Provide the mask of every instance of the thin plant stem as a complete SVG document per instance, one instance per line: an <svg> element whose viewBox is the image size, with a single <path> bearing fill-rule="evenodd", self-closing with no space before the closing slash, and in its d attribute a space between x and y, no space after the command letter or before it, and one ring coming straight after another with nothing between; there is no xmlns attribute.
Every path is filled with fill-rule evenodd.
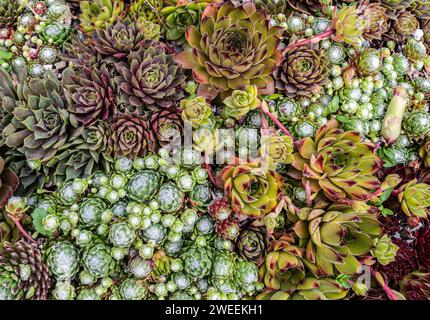
<svg viewBox="0 0 430 320"><path fill-rule="evenodd" d="M20 218L14 217L10 215L9 216L10 218L16 226L23 236L29 240L30 241L34 243L36 243L36 242L27 232L23 227L20 222Z"/></svg>

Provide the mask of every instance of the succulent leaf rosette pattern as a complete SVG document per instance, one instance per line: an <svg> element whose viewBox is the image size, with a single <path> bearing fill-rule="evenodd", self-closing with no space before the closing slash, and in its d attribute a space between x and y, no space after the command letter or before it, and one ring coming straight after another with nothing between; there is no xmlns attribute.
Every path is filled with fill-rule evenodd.
<svg viewBox="0 0 430 320"><path fill-rule="evenodd" d="M228 91L242 89L247 85L256 85L261 94L269 94L274 92L274 84L270 74L276 66L279 53L277 49L280 40L282 29L270 26L267 14L256 9L255 5L251 0L237 7L231 2L227 2L219 6L207 6L202 15L200 29L192 26L186 32L187 43L192 47L192 51L185 51L178 54L175 59L186 68L192 69L195 78L200 84L200 88L203 92L211 90L217 93L222 93Z"/></svg>
<svg viewBox="0 0 430 320"><path fill-rule="evenodd" d="M334 1L305 0L0 0L0 300L430 300L430 2L426 0Z"/></svg>

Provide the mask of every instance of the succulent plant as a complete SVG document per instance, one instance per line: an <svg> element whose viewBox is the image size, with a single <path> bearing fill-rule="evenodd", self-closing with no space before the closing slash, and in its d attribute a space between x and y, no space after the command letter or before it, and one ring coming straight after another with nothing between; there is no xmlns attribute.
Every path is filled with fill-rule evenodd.
<svg viewBox="0 0 430 320"><path fill-rule="evenodd" d="M411 9L412 13L416 15L419 19L426 20L430 19L430 2L427 0L418 0L416 1L412 1L411 4Z"/></svg>
<svg viewBox="0 0 430 320"><path fill-rule="evenodd" d="M131 199L135 201L143 203L143 202L148 201L153 197L155 193L158 189L160 185L160 178L158 174L154 171L150 170L143 170L136 173L131 177L127 186L127 191Z"/></svg>
<svg viewBox="0 0 430 320"><path fill-rule="evenodd" d="M53 44L57 46L61 46L69 39L71 34L71 30L67 25L61 24L57 22L53 22L51 23L47 23L39 34L39 37L47 43Z"/></svg>
<svg viewBox="0 0 430 320"><path fill-rule="evenodd" d="M177 41L180 43L185 43L185 33L187 28L193 25L197 25L199 23L201 14L206 6L206 2L198 2L196 3L187 3L183 5L169 6L164 7L161 11L161 14L165 17L166 39L173 41Z"/></svg>
<svg viewBox="0 0 430 320"><path fill-rule="evenodd" d="M52 179L57 183L70 180L81 177L82 178L90 177L96 172L101 170L109 172L113 163L112 150L108 142L108 138L110 135L110 130L105 122L100 121L88 127L82 132L82 136L73 141L73 143L63 146L55 157L48 164L52 164L55 169Z"/></svg>
<svg viewBox="0 0 430 320"><path fill-rule="evenodd" d="M271 168L275 168L277 164L289 164L294 161L293 152L293 140L290 136L285 136L273 135L269 134L269 136L263 136L261 145L260 150L261 157L268 163Z"/></svg>
<svg viewBox="0 0 430 320"><path fill-rule="evenodd" d="M81 37L77 35L72 35L70 42L66 42L64 45L65 52L60 54L60 58L65 61L72 65L77 69L88 70L92 70L92 68L99 68L103 64L102 58L100 54L94 47L91 43L90 39Z"/></svg>
<svg viewBox="0 0 430 320"><path fill-rule="evenodd" d="M212 263L213 253L204 247L199 247L193 246L182 252L181 259L184 263L184 269L187 273L193 277L200 278L209 275L212 267Z"/></svg>
<svg viewBox="0 0 430 320"><path fill-rule="evenodd" d="M87 71L80 73L69 70L64 73L66 92L66 96L69 102L69 106L68 110L75 116L77 120L85 126L93 125L98 120L105 120L109 119L117 114L117 100L114 83L111 78L109 71L106 65L102 65L98 70Z"/></svg>
<svg viewBox="0 0 430 320"><path fill-rule="evenodd" d="M267 248L267 241L264 234L261 230L255 229L244 229L239 235L237 239L236 243L240 256L246 260L258 265L262 263L265 257Z"/></svg>
<svg viewBox="0 0 430 320"><path fill-rule="evenodd" d="M143 300L145 297L147 293L147 287L145 283L141 280L130 278L122 281L119 288L120 293L123 300Z"/></svg>
<svg viewBox="0 0 430 320"><path fill-rule="evenodd" d="M366 200L370 198L373 190L377 190L381 182L373 175L382 165L380 158L374 154L374 147L370 144L361 142L360 136L357 132L349 131L345 132L339 129L339 125L336 120L330 120L327 124L321 127L317 132L314 139L307 137L297 142L298 152L294 154L293 168L288 172L291 177L302 179L304 185L309 184L310 189L315 192L322 189L326 197L335 201L339 201L344 199L361 200Z"/></svg>
<svg viewBox="0 0 430 320"><path fill-rule="evenodd" d="M259 162L247 163L233 163L223 168L221 176L224 182L224 188L231 201L231 205L236 213L245 215L251 217L260 217L274 211L276 207L278 198L280 194L281 177L274 171L263 168Z"/></svg>
<svg viewBox="0 0 430 320"><path fill-rule="evenodd" d="M411 137L417 138L422 137L427 134L430 130L430 116L425 112L415 111L417 112L413 112L406 117L403 123L403 127L407 134Z"/></svg>
<svg viewBox="0 0 430 320"><path fill-rule="evenodd" d="M426 56L426 48L424 44L412 38L409 38L404 48L403 52L406 57L412 61L418 61L423 60Z"/></svg>
<svg viewBox="0 0 430 320"><path fill-rule="evenodd" d="M178 211L182 206L184 202L184 194L174 183L168 183L161 186L156 197L157 201L159 202L161 211L168 213L174 213Z"/></svg>
<svg viewBox="0 0 430 320"><path fill-rule="evenodd" d="M41 252L37 247L22 240L13 244L9 243L4 243L4 248L0 250L0 296L2 300L19 299L46 300L48 296L48 292L52 284L47 265L43 261L43 256Z"/></svg>
<svg viewBox="0 0 430 320"><path fill-rule="evenodd" d="M261 103L258 97L258 90L256 86L247 85L244 90L234 90L231 95L224 100L225 108L223 111L223 115L227 117L231 117L238 120L244 117L250 111L258 108Z"/></svg>
<svg viewBox="0 0 430 320"><path fill-rule="evenodd" d="M200 92L206 92L211 91L211 96L234 90L243 90L246 85L257 85L260 94L271 94L274 89L273 80L270 75L277 63L276 58L278 45L280 40L282 28L269 26L267 14L263 11L257 11L254 2L246 2L237 6L230 0L220 5L208 6L203 13L199 27L191 26L186 34L187 41L194 51L184 51L176 54L176 59L184 68L193 70L194 77L200 84ZM224 21L223 16L230 16L231 19L227 25ZM203 46L200 39L206 38L208 43ZM258 35L252 42L252 34Z"/></svg>
<svg viewBox="0 0 430 320"><path fill-rule="evenodd" d="M423 143L419 150L419 154L423 161L423 165L426 167L430 167L430 141L427 141Z"/></svg>
<svg viewBox="0 0 430 320"><path fill-rule="evenodd" d="M141 31L142 29L136 20L133 20L129 18L117 19L114 24L110 25L105 29L96 29L92 34L91 41L96 51L105 56L117 59L122 59L127 57L131 51L135 51L141 47L144 44L145 40L144 36Z"/></svg>
<svg viewBox="0 0 430 320"><path fill-rule="evenodd" d="M357 203L350 207L346 205L334 204L328 207L326 202L319 202L313 208L303 208L298 212L290 212L288 217L290 221L294 223L293 229L296 235L299 239L300 246L304 248L304 262L311 270L316 277L334 275L334 267L341 273L352 275L357 273L362 265L357 258L370 252L374 245L373 240L381 235L382 230L375 216L367 212L366 205Z"/></svg>
<svg viewBox="0 0 430 320"><path fill-rule="evenodd" d="M6 204L8 200L12 197L14 192L18 186L19 182L19 179L15 173L11 170L5 167L5 163L4 159L0 155L0 208L3 208Z"/></svg>
<svg viewBox="0 0 430 320"><path fill-rule="evenodd" d="M83 254L82 259L82 263L86 271L91 275L96 278L101 278L109 276L113 272L116 265L116 262L112 256L110 251L110 247L102 243L98 243L100 244L95 244L86 248Z"/></svg>
<svg viewBox="0 0 430 320"><path fill-rule="evenodd" d="M158 146L163 147L167 145L177 143L180 138L182 134L183 126L181 119L181 113L175 108L171 109L159 110L152 112L149 119L150 127L155 134Z"/></svg>
<svg viewBox="0 0 430 320"><path fill-rule="evenodd" d="M167 109L173 107L175 103L183 98L183 88L185 84L185 77L182 73L182 68L174 62L173 55L167 54L165 49L160 45L148 43L135 51L131 52L127 58L127 62L118 63L117 68L120 75L115 80L120 88L122 95L122 102L128 105L132 110L138 110L148 108L156 109L160 108Z"/></svg>
<svg viewBox="0 0 430 320"><path fill-rule="evenodd" d="M394 261L395 261L396 253L399 248L395 245L387 235L385 235L380 238L379 238L374 241L375 249L371 251L372 255L377 258L378 262L383 265L386 265Z"/></svg>
<svg viewBox="0 0 430 320"><path fill-rule="evenodd" d="M409 8L413 0L381 0L382 5L387 8L388 12L389 13L391 17L395 17L395 13L399 11L405 10L405 9Z"/></svg>
<svg viewBox="0 0 430 320"><path fill-rule="evenodd" d="M412 36L415 31L419 28L419 22L417 18L413 14L408 11L404 11L399 14L397 18L394 22L392 27L395 33L401 37L405 37Z"/></svg>
<svg viewBox="0 0 430 320"><path fill-rule="evenodd" d="M56 279L61 280L70 280L76 275L79 270L80 255L78 250L72 243L65 241L60 241L52 243L47 249L46 254L46 261L49 271Z"/></svg>
<svg viewBox="0 0 430 320"><path fill-rule="evenodd" d="M348 295L348 290L339 285L334 279L323 279L325 278L318 279L311 277L307 277L295 287L295 290L291 290L291 292L285 291L280 291L274 292L269 290L260 294L255 298L258 300L339 300L344 298Z"/></svg>
<svg viewBox="0 0 430 320"><path fill-rule="evenodd" d="M10 28L14 27L22 10L22 7L19 1L9 0L1 0L0 3L0 29L9 28Z"/></svg>
<svg viewBox="0 0 430 320"><path fill-rule="evenodd" d="M116 18L121 16L123 12L124 6L123 0L96 0L94 1L81 1L80 4L81 12L80 17L80 26L83 31L89 33L97 29L103 29L108 26L114 23Z"/></svg>
<svg viewBox="0 0 430 320"><path fill-rule="evenodd" d="M302 250L293 244L294 240L290 235L285 234L272 242L268 249L268 252L264 262L259 269L259 277L267 289L273 292L277 292L281 290L285 290L287 291L292 289L305 278L305 267L302 260L303 249Z"/></svg>
<svg viewBox="0 0 430 320"><path fill-rule="evenodd" d="M231 218L220 221L216 224L215 228L218 235L225 239L234 241L239 235L240 227L238 221L232 218Z"/></svg>
<svg viewBox="0 0 430 320"><path fill-rule="evenodd" d="M360 57L358 64L358 71L364 76L372 76L377 74L380 70L382 66L380 54L377 50L373 48L369 48L369 49L364 50Z"/></svg>
<svg viewBox="0 0 430 320"><path fill-rule="evenodd" d="M255 0L254 2L258 10L259 9L263 9L267 12L272 15L279 14L285 14L288 9L289 9L287 0Z"/></svg>
<svg viewBox="0 0 430 320"><path fill-rule="evenodd" d="M427 218L429 214L430 200L429 196L430 192L430 185L425 183L417 183L417 179L414 179L400 187L398 197L402 209L404 213L408 216L414 216L423 218Z"/></svg>
<svg viewBox="0 0 430 320"><path fill-rule="evenodd" d="M366 40L371 41L376 39L380 40L382 35L388 31L388 17L386 13L386 9L379 3L364 3L364 7L359 8L364 11L362 11L362 15L364 18L366 25L363 32L363 36Z"/></svg>
<svg viewBox="0 0 430 320"><path fill-rule="evenodd" d="M366 28L366 22L364 17L360 13L356 5L352 4L351 5L345 6L334 13L333 19L334 27L336 31L335 35L332 37L335 41L342 42L355 46L359 46L363 40L363 34Z"/></svg>
<svg viewBox="0 0 430 320"><path fill-rule="evenodd" d="M132 16L137 17L149 21L156 20L158 12L160 11L163 6L163 1L159 0L133 0L129 9L131 17Z"/></svg>
<svg viewBox="0 0 430 320"><path fill-rule="evenodd" d="M21 147L23 152L26 156L27 160L39 161L45 164L49 161L57 154L58 150L68 142L72 141L81 134L83 127L79 127L76 117L67 110L67 104L63 92L63 88L55 75L48 73L44 79L34 78L23 84L18 99L20 105L13 110L13 117L8 125L3 131L3 135L6 136L5 143L8 147L13 148Z"/></svg>
<svg viewBox="0 0 430 320"><path fill-rule="evenodd" d="M118 156L127 156L133 158L137 156L144 156L148 152L154 150L154 137L152 132L148 126L148 122L146 118L142 117L136 113L126 113L118 115L114 118L111 127L112 134L109 138L109 142L111 145L114 153Z"/></svg>
<svg viewBox="0 0 430 320"><path fill-rule="evenodd" d="M182 117L183 121L191 123L192 127L197 128L206 125L210 123L210 119L212 112L209 104L205 102L205 97L197 97L191 100L185 99L180 102L180 106L182 111Z"/></svg>
<svg viewBox="0 0 430 320"><path fill-rule="evenodd" d="M326 76L328 72L328 63L323 50L318 50L305 47L300 47L291 50L288 52L286 57L282 64L274 73L275 81L275 86L277 90L290 96L297 95L309 95L314 92L320 90L323 85L327 82Z"/></svg>

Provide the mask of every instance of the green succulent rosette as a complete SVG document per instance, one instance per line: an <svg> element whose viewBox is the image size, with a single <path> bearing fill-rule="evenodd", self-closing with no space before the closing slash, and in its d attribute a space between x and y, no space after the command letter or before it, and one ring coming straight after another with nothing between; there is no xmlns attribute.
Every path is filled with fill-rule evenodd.
<svg viewBox="0 0 430 320"><path fill-rule="evenodd" d="M46 251L46 261L49 271L53 276L59 280L67 280L71 279L76 275L79 270L80 258L79 250L71 243L67 241L58 241L60 242L55 242L48 247Z"/></svg>
<svg viewBox="0 0 430 320"><path fill-rule="evenodd" d="M336 269L341 274L353 275L360 271L361 265L359 257L368 254L374 247L374 239L378 238L382 232L381 226L375 215L368 213L369 207L364 203L355 202L352 206L337 204L329 205L323 201L318 203L312 208L303 208L297 212L290 212L288 216L289 220L294 223L293 229L296 236L298 237L300 246L304 248L303 261L307 268L309 268L316 277L328 277L333 275Z"/></svg>
<svg viewBox="0 0 430 320"><path fill-rule="evenodd" d="M414 217L427 218L429 214L430 202L430 185L423 183L418 183L416 179L414 179L400 187L398 197L403 212L410 217Z"/></svg>
<svg viewBox="0 0 430 320"><path fill-rule="evenodd" d="M192 69L195 80L200 83L200 93L210 93L211 97L234 90L243 90L246 85L256 85L260 94L271 94L274 90L274 83L271 74L277 63L276 58L278 45L283 31L280 27L271 26L268 22L268 15L263 11L258 11L252 1L237 5L232 1L228 1L219 6L215 5L207 6L202 15L199 26L191 26L186 33L186 40L192 50L176 53L176 61L185 68ZM225 15L230 17L228 23L224 20Z"/></svg>
<svg viewBox="0 0 430 320"><path fill-rule="evenodd" d="M207 4L204 2L200 2L194 3L192 2L185 5L168 6L164 7L161 11L161 15L165 17L165 25L166 39L172 41L176 41L181 44L186 43L185 37L185 33L188 27L199 24L201 14L205 8Z"/></svg>
<svg viewBox="0 0 430 320"><path fill-rule="evenodd" d="M334 201L339 201L344 199L359 200L371 199L372 190L376 190L380 184L378 178L374 174L381 167L382 163L381 159L374 153L374 146L364 141L363 143L359 133L352 131L344 131L339 128L339 123L335 120L330 120L327 124L319 128L313 139L309 137L302 139L297 142L298 152L294 154L294 160L289 175L293 178L302 180L304 187L308 184L312 192L323 191L326 197Z"/></svg>

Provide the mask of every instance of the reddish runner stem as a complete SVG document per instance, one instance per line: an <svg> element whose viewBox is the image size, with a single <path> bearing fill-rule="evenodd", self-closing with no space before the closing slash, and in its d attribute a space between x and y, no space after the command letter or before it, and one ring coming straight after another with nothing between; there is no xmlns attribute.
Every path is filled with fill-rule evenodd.
<svg viewBox="0 0 430 320"><path fill-rule="evenodd" d="M220 188L220 186L218 184L214 175L211 167L208 160L209 160L207 155L205 153L204 166L206 171L211 182L215 187Z"/></svg>
<svg viewBox="0 0 430 320"><path fill-rule="evenodd" d="M309 44L314 44L319 42L329 37L334 34L336 30L334 29L330 29L322 33L317 35L313 37L305 39L301 39L287 46L284 50L284 52L286 52L294 48L302 46Z"/></svg>
<svg viewBox="0 0 430 320"><path fill-rule="evenodd" d="M23 227L20 222L20 218L12 217L14 216L9 215L9 216L16 226L23 236L29 240L30 241L34 243L36 243L36 242L27 232Z"/></svg>
<svg viewBox="0 0 430 320"><path fill-rule="evenodd" d="M398 299L397 297L391 289L385 282L386 281L381 281L381 279L382 275L380 273L376 272L369 266L369 268L371 272L372 275L382 288L389 298L390 300L397 301Z"/></svg>
<svg viewBox="0 0 430 320"><path fill-rule="evenodd" d="M286 135L292 137L291 133L288 130L279 120L279 119L268 110L268 107L266 102L263 102L260 110L271 119L282 132Z"/></svg>

